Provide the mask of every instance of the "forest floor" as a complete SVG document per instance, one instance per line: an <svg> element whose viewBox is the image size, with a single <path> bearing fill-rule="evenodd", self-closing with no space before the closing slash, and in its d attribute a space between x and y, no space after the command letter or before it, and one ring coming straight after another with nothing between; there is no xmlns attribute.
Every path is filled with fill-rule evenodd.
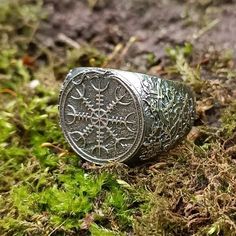
<svg viewBox="0 0 236 236"><path fill-rule="evenodd" d="M0 6L0 235L84 235L103 236L128 235L147 236L168 235L172 236L207 235L236 235L236 34L236 4L234 0L201 0L191 1L163 0L159 1L151 0L80 0L48 0L40 1L18 0L1 0ZM60 87L69 69L80 66L93 66L115 68L152 74L173 80L181 80L192 88L196 94L197 116L192 130L182 143L167 153L157 157L155 161L143 163L137 166L128 166L124 164L112 163L101 167L81 160L71 149L65 140L58 124L58 113L57 106Z"/></svg>

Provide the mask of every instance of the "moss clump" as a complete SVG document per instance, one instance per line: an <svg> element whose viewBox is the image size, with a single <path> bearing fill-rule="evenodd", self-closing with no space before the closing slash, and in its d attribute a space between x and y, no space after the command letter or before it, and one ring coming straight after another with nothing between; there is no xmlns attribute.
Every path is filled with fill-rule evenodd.
<svg viewBox="0 0 236 236"><path fill-rule="evenodd" d="M175 64L174 67L174 71L181 75L182 80L192 86L193 89L197 92L198 92L202 89L204 81L201 79L199 67L192 68L189 64L187 58L191 56L193 51L193 46L189 43L185 43L185 45L181 47L179 46L166 48L167 55L169 56L171 60L173 60Z"/></svg>
<svg viewBox="0 0 236 236"><path fill-rule="evenodd" d="M221 119L222 125L224 129L225 135L227 137L231 137L236 130L236 101L233 101L233 102L229 107L225 109L224 113L222 115Z"/></svg>

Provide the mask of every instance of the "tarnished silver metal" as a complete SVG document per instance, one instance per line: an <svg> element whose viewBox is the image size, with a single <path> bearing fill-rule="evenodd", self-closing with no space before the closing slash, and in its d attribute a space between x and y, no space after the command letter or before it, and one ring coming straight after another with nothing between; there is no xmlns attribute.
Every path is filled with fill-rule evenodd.
<svg viewBox="0 0 236 236"><path fill-rule="evenodd" d="M60 124L66 139L77 154L87 160L99 164L103 164L112 161L124 162L129 160L134 161L138 159L148 159L158 155L160 153L166 151L183 139L190 130L194 120L195 114L195 105L193 93L187 86L179 82L175 82L148 75L118 70L108 69L82 67L71 70L64 81L59 98L59 102Z"/></svg>

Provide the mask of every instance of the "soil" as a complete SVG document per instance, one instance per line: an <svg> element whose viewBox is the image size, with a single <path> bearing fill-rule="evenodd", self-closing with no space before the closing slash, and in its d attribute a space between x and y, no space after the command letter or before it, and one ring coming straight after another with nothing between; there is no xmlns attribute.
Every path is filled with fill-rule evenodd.
<svg viewBox="0 0 236 236"><path fill-rule="evenodd" d="M38 33L38 38L42 41L45 46L54 47L60 45L61 41L60 37L62 34L75 42L79 45L88 44L93 46L105 53L110 53L114 50L115 46L121 43L126 45L133 35L136 39L126 54L125 62L140 71L146 71L146 57L147 53L152 53L156 56L156 61L161 60L165 55L165 48L171 45L182 45L185 41L192 42L195 48L205 51L212 50L229 50L234 53L234 59L236 52L236 5L234 0L228 1L205 1L201 0L197 1L170 1L163 0L159 1L151 0L146 1L140 0L108 0L65 0L61 1L53 0L45 0L44 5L45 9L49 16L42 24Z"/></svg>

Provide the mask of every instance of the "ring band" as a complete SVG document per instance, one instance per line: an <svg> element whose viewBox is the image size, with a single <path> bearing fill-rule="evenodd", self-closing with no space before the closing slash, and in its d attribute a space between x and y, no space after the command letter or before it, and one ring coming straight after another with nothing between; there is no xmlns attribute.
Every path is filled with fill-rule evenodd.
<svg viewBox="0 0 236 236"><path fill-rule="evenodd" d="M182 83L164 79L139 73L130 72L119 70L82 67L71 70L64 81L59 98L59 107L60 125L66 139L75 152L80 156L88 161L98 164L103 164L113 161L125 162L140 159L148 159L156 156L160 153L168 150L184 138L191 128L195 117L195 99L189 87Z"/></svg>

